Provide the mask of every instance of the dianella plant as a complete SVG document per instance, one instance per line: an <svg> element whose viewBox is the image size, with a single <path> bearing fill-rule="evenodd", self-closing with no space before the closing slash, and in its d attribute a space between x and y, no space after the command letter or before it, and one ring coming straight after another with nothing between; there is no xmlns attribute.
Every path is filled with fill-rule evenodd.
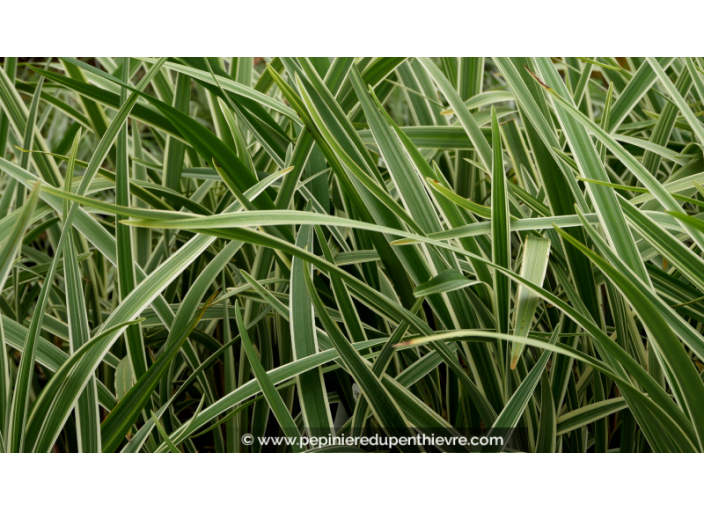
<svg viewBox="0 0 704 510"><path fill-rule="evenodd" d="M704 450L704 156L704 58L315 57L133 58L5 57L0 68L0 449L4 452L552 452L698 452ZM374 436L396 439L392 446L362 446L354 440L336 443L332 439ZM434 445L398 440L421 434L444 439ZM478 444L458 438L491 438Z"/></svg>

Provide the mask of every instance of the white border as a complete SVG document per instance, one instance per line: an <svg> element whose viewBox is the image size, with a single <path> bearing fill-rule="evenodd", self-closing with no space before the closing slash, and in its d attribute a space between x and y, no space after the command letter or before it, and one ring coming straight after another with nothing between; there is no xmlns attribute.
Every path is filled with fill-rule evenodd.
<svg viewBox="0 0 704 510"><path fill-rule="evenodd" d="M76 54L121 55L278 55L283 52L312 55L459 55L583 55L590 54L651 55L678 54L701 47L701 4L688 0L670 0L664 5L632 0L549 1L507 0L351 0L272 0L255 2L200 0L122 0L118 2L79 0L25 2L10 0L3 2L0 38L4 54Z"/></svg>
<svg viewBox="0 0 704 510"><path fill-rule="evenodd" d="M460 508L533 508L563 510L567 508L684 508L691 505L699 481L698 458L672 455L565 455L559 456L508 454L486 455L435 454L431 455L362 454L242 455L153 455L149 456L64 454L39 456L23 455L0 455L0 481L3 508L46 508L47 504L60 509L130 510L148 508L315 508L348 509L406 508L431 509L453 504Z"/></svg>

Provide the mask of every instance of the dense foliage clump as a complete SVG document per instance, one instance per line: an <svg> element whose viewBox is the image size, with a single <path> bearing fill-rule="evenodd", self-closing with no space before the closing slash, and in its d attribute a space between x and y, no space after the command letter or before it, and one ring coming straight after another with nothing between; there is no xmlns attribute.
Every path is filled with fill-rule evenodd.
<svg viewBox="0 0 704 510"><path fill-rule="evenodd" d="M0 68L0 445L5 452L136 452L359 451L360 445L331 445L311 438L429 435L446 439L434 446L398 442L364 449L389 451L655 452L704 450L704 259L704 123L704 60L696 58L284 58L7 58ZM478 435L501 439L478 446L448 439ZM293 437L291 444L262 443L266 437Z"/></svg>

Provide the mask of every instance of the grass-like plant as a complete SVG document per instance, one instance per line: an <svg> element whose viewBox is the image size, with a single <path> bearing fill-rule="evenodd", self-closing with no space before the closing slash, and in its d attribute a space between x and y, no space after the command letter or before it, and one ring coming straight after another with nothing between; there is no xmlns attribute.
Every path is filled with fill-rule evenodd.
<svg viewBox="0 0 704 510"><path fill-rule="evenodd" d="M449 438L476 434L501 438L503 445L474 446L448 441L438 446L398 445L400 451L640 452L696 452L704 450L704 259L704 123L704 60L696 58L247 58L7 58L0 69L0 446L4 452L134 452L359 451L359 446L319 446L310 437L435 435ZM258 437L294 438L292 445L263 446Z"/></svg>

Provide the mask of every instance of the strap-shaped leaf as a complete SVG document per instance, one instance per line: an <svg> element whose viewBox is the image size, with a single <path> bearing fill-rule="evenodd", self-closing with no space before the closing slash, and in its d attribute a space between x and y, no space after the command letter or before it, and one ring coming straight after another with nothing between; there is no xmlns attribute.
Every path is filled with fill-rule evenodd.
<svg viewBox="0 0 704 510"><path fill-rule="evenodd" d="M310 266L306 267L305 261L297 257L293 257L291 272L291 282L290 321L293 359L298 360L317 353L319 349L312 302L307 289L304 271L311 271ZM297 390L306 429L310 435L325 435L334 429L325 382L320 369L314 369L297 377ZM313 243L313 226L303 226L299 229L296 246L305 250L312 249Z"/></svg>
<svg viewBox="0 0 704 510"><path fill-rule="evenodd" d="M530 236L526 238L520 276L539 286L543 285L550 254L550 239ZM514 315L514 335L527 337L531 329L533 318L540 298L525 286L519 286L517 293ZM523 347L519 344L512 346L511 359L511 369L515 369Z"/></svg>

